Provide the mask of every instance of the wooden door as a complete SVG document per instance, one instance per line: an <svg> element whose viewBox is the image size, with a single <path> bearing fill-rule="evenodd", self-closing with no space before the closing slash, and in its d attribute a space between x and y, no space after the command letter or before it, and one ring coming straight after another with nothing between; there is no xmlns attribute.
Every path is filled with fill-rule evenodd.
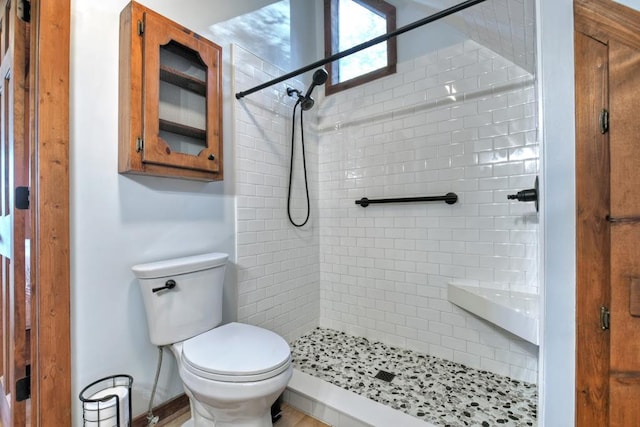
<svg viewBox="0 0 640 427"><path fill-rule="evenodd" d="M0 23L1 27L0 90L0 170L1 196L0 205L2 225L0 261L2 268L0 280L2 284L2 304L0 308L2 315L2 378L1 385L3 402L9 409L3 421L9 425L25 425L27 421L26 409L30 382L28 378L29 362L29 325L28 316L30 304L28 284L29 269L26 252L30 246L29 236L30 216L26 206L20 207L15 194L26 192L16 192L17 187L28 188L30 176L28 130L29 126L28 89L28 39L27 24L18 17L18 5L16 1L6 0L2 2Z"/></svg>
<svg viewBox="0 0 640 427"><path fill-rule="evenodd" d="M576 33L575 41L576 69L576 141L577 255L577 270L576 367L578 374L576 379L577 397L577 426L587 426L590 419L597 425L607 426L608 413L609 330L602 329L600 323L601 307L610 307L608 279L609 259L609 225L605 219L609 212L609 134L600 132L599 116L608 109L608 50L606 45L580 33Z"/></svg>
<svg viewBox="0 0 640 427"><path fill-rule="evenodd" d="M611 39L609 45L610 69L610 90L611 116L610 141L611 171L611 201L609 218L611 239L611 267L610 276L612 325L611 330L610 381L610 426L621 426L640 425L640 338L640 252L638 246L640 242L640 149L640 121L637 116L640 109L640 50Z"/></svg>
<svg viewBox="0 0 640 427"><path fill-rule="evenodd" d="M639 137L640 133L640 35L640 13L606 0L575 1L576 23L575 45L576 73L576 136L577 262L576 425L581 426L640 426L640 325L640 260L638 246L640 239L640 151Z"/></svg>

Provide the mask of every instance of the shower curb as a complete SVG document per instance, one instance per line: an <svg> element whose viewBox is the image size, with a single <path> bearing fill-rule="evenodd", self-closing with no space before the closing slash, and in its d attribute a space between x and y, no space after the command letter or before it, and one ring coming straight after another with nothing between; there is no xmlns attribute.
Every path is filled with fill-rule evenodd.
<svg viewBox="0 0 640 427"><path fill-rule="evenodd" d="M437 427L434 425L339 387L295 369L284 395L284 401L298 410L314 417L334 427L385 427L392 426L415 427Z"/></svg>

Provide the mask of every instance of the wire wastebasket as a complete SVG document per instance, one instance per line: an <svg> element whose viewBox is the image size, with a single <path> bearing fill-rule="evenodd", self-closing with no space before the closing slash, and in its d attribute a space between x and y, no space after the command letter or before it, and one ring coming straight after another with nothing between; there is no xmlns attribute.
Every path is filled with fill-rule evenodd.
<svg viewBox="0 0 640 427"><path fill-rule="evenodd" d="M130 427L131 423L131 390L133 382L133 378L128 375L115 375L100 379L86 386L81 392L79 397L82 402L83 418L83 427Z"/></svg>

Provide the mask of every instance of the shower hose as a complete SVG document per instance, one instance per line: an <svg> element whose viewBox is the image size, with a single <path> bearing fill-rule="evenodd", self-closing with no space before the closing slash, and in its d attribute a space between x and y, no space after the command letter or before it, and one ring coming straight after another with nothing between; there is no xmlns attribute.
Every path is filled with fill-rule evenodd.
<svg viewBox="0 0 640 427"><path fill-rule="evenodd" d="M292 181L294 161L295 125L296 108L301 104L301 100L300 99L294 104L292 120L291 145L291 153L287 205L287 212L289 220L294 227L302 227L308 222L310 215L310 200L307 176L306 158L304 141L303 118L303 108L300 109L300 126L301 142L303 166L304 178L306 195L307 209L306 219L301 223L296 223L293 219L291 213L291 201Z"/></svg>

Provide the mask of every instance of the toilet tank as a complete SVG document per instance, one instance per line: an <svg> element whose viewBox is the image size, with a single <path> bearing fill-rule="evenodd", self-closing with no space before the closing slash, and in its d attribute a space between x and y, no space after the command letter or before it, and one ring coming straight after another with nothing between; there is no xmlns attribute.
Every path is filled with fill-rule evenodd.
<svg viewBox="0 0 640 427"><path fill-rule="evenodd" d="M209 330L219 325L222 319L222 300L225 266L229 255L221 253L208 253L204 254L135 265L132 269L137 278L141 288L150 336L150 341L155 345L166 345L182 341ZM170 288L173 280L175 286Z"/></svg>

